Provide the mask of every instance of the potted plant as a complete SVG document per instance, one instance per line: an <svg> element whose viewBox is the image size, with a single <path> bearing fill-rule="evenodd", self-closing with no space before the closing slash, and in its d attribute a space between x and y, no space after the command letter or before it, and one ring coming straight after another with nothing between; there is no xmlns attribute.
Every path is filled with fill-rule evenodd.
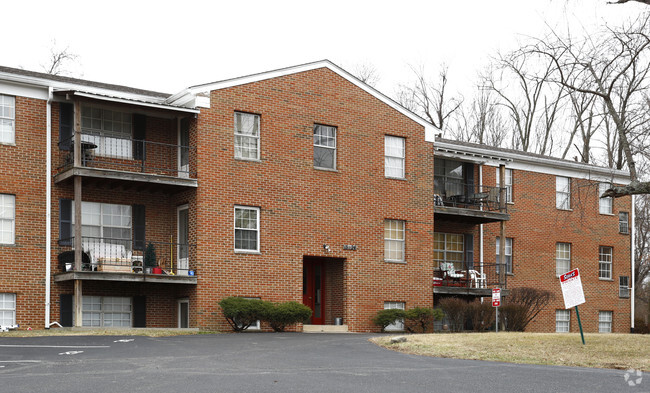
<svg viewBox="0 0 650 393"><path fill-rule="evenodd" d="M147 247L146 247L144 255L144 259L145 273L149 274L152 273L152 269L157 267L157 258L156 254L155 247L152 243L148 243Z"/></svg>

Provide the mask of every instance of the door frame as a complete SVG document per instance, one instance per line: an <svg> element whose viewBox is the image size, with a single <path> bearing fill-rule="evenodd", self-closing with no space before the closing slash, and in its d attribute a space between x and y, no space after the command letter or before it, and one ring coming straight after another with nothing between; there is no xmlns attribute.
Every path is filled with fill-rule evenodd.
<svg viewBox="0 0 650 393"><path fill-rule="evenodd" d="M176 254L177 268L177 274L182 275L188 275L189 267L189 245L187 252L188 252L187 261L188 264L187 269L182 269L180 268L181 258L181 247L180 247L182 243L180 237L180 212L183 210L187 210L187 226L186 230L188 235L187 243L185 243L186 247L189 243L189 204L184 204L177 206L176 224L177 238L176 236L177 246ZM181 273L181 271L182 270L185 272ZM185 241L185 239L182 240Z"/></svg>
<svg viewBox="0 0 650 393"><path fill-rule="evenodd" d="M189 305L189 298L181 298L177 300L177 311L178 309L177 315L177 319L178 325L177 323L178 328L182 328L181 324L182 318L182 309L181 304L187 304L187 320L188 326L187 326L189 329L189 310L190 312Z"/></svg>
<svg viewBox="0 0 650 393"><path fill-rule="evenodd" d="M312 315L309 324L320 325L325 324L325 316L326 286L325 267L327 263L325 259L323 258L304 256L303 259L303 303L312 309ZM315 268L316 266L320 267L320 292L319 294L315 292ZM320 317L316 318L315 316L315 297L320 295Z"/></svg>
<svg viewBox="0 0 650 393"><path fill-rule="evenodd" d="M183 118L178 117L177 120L177 131L178 129L177 136L178 149L177 162L178 160L177 167L177 177L184 178L189 178L189 142L185 150L188 155L188 162L186 170L183 168L182 161L182 155L184 150L182 143L182 137L183 129L182 122ZM188 135L188 142L189 140L189 126L187 131Z"/></svg>

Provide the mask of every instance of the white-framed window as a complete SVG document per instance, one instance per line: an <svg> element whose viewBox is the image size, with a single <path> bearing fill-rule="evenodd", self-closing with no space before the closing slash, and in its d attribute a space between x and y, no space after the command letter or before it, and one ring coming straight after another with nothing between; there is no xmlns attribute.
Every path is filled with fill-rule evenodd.
<svg viewBox="0 0 650 393"><path fill-rule="evenodd" d="M133 155L132 148L132 114L89 105L83 105L81 109L81 123L83 134L81 139L85 142L90 142L98 146L94 151L96 155L119 158L131 159Z"/></svg>
<svg viewBox="0 0 650 393"><path fill-rule="evenodd" d="M247 329L248 330L259 330L261 329L261 325L260 320L257 320L251 324ZM261 300L261 298L259 297L243 297L244 299L249 300ZM238 323L235 319L235 323L240 327L243 325L239 322Z"/></svg>
<svg viewBox="0 0 650 393"><path fill-rule="evenodd" d="M259 218L260 209L257 207L235 206L234 211L234 245L235 251L248 252L259 252L260 235L259 226Z"/></svg>
<svg viewBox="0 0 650 393"><path fill-rule="evenodd" d="M235 158L247 160L260 160L260 116L256 114L245 113L241 112L235 112L234 117Z"/></svg>
<svg viewBox="0 0 650 393"><path fill-rule="evenodd" d="M403 320L399 320L389 325L385 328L385 331L403 331L404 329L404 322ZM405 308L405 302L384 302L384 309L397 309L404 310Z"/></svg>
<svg viewBox="0 0 650 393"><path fill-rule="evenodd" d="M556 310L556 333L566 333L570 331L570 310Z"/></svg>
<svg viewBox="0 0 650 393"><path fill-rule="evenodd" d="M0 143L11 144L15 143L15 97L13 96L4 95L0 94Z"/></svg>
<svg viewBox="0 0 650 393"><path fill-rule="evenodd" d="M132 299L128 297L89 296L82 296L82 326L95 327L128 327L132 326Z"/></svg>
<svg viewBox="0 0 650 393"><path fill-rule="evenodd" d="M630 297L629 276L619 276L619 297L622 298L628 298Z"/></svg>
<svg viewBox="0 0 650 393"><path fill-rule="evenodd" d="M613 312L611 311L599 311L598 317L599 327L599 333L611 333L612 331L612 316Z"/></svg>
<svg viewBox="0 0 650 393"><path fill-rule="evenodd" d="M384 222L385 226L384 231L385 252L384 259L388 261L400 262L404 262L405 258L405 222L401 220L396 220L386 219Z"/></svg>
<svg viewBox="0 0 650 393"><path fill-rule="evenodd" d="M457 270L464 270L464 235L462 234L443 233L435 232L434 235L434 261L438 263L439 268L441 263L449 262L454 263L454 268Z"/></svg>
<svg viewBox="0 0 650 393"><path fill-rule="evenodd" d="M505 185L507 193L506 201L512 204L513 200L513 170L505 168ZM500 188L500 171L497 167L496 174L496 186Z"/></svg>
<svg viewBox="0 0 650 393"><path fill-rule="evenodd" d="M0 326L12 326L16 324L16 295L12 293L0 293Z"/></svg>
<svg viewBox="0 0 650 393"><path fill-rule="evenodd" d="M619 233L624 234L628 234L629 232L629 222L628 220L629 216L628 212L619 212Z"/></svg>
<svg viewBox="0 0 650 393"><path fill-rule="evenodd" d="M96 245L109 243L124 246L124 251L131 250L132 230L132 207L129 205L125 205L89 202L82 202L82 235L86 244L84 248L92 248ZM72 205L72 224L75 225L74 202ZM118 255L109 255L112 257L125 257Z"/></svg>
<svg viewBox="0 0 650 393"><path fill-rule="evenodd" d="M570 210L571 206L570 199L571 199L570 184L570 178L566 177L558 176L556 178L556 208L564 210Z"/></svg>
<svg viewBox="0 0 650 393"><path fill-rule="evenodd" d="M0 194L0 244L15 244L15 219L16 215L15 196L7 194Z"/></svg>
<svg viewBox="0 0 650 393"><path fill-rule="evenodd" d="M613 247L601 246L599 248L599 279L612 279L612 269Z"/></svg>
<svg viewBox="0 0 650 393"><path fill-rule="evenodd" d="M613 197L608 197L603 198L599 197L608 189L611 188L611 184L607 183L599 183L598 195L599 203L599 214L612 214L613 204Z"/></svg>
<svg viewBox="0 0 650 393"><path fill-rule="evenodd" d="M506 273L512 273L512 258L513 238L506 238L505 249L505 255ZM497 264L496 268L496 272L499 273L500 266L501 262L500 253L500 237L496 237L496 260Z"/></svg>
<svg viewBox="0 0 650 393"><path fill-rule="evenodd" d="M570 271L571 261L571 243L562 243L558 242L556 245L556 274L558 277L562 274L566 273Z"/></svg>
<svg viewBox="0 0 650 393"><path fill-rule="evenodd" d="M337 131L336 127L315 124L314 127L313 155L314 159L314 167L326 169L336 169L336 158L337 136Z"/></svg>
<svg viewBox="0 0 650 393"><path fill-rule="evenodd" d="M385 177L403 179L405 176L405 138L386 135L385 138Z"/></svg>

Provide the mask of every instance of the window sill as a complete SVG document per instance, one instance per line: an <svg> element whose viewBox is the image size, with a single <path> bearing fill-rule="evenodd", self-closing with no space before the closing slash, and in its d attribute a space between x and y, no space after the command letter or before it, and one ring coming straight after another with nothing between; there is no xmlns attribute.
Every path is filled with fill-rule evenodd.
<svg viewBox="0 0 650 393"><path fill-rule="evenodd" d="M613 282L614 280L615 279L609 278L600 278L599 276L599 281Z"/></svg>
<svg viewBox="0 0 650 393"><path fill-rule="evenodd" d="M599 212L600 215L607 216L618 216L612 213L603 213Z"/></svg>
<svg viewBox="0 0 650 393"><path fill-rule="evenodd" d="M262 163L261 159L251 159L236 157L233 158L237 161L252 162Z"/></svg>
<svg viewBox="0 0 650 393"><path fill-rule="evenodd" d="M404 177L395 177L385 176L386 179L395 180L405 181L408 180Z"/></svg>
<svg viewBox="0 0 650 393"><path fill-rule="evenodd" d="M399 264L404 264L405 266L406 262L407 261L402 261L394 260L384 259L384 262L388 263Z"/></svg>
<svg viewBox="0 0 650 393"><path fill-rule="evenodd" d="M340 170L329 168L317 167L313 167L314 169L322 171L338 173L339 171Z"/></svg>
<svg viewBox="0 0 650 393"><path fill-rule="evenodd" d="M17 247L17 244L15 243L0 243L0 247Z"/></svg>
<svg viewBox="0 0 650 393"><path fill-rule="evenodd" d="M572 209L567 209L557 208L556 206L556 210L564 211L568 212L572 212L574 210Z"/></svg>
<svg viewBox="0 0 650 393"><path fill-rule="evenodd" d="M234 250L234 253L237 254L246 254L259 255L263 254L259 251L255 251L241 250Z"/></svg>
<svg viewBox="0 0 650 393"><path fill-rule="evenodd" d="M7 142L0 142L0 145L5 146L15 146L13 147L17 146L15 142L11 143Z"/></svg>

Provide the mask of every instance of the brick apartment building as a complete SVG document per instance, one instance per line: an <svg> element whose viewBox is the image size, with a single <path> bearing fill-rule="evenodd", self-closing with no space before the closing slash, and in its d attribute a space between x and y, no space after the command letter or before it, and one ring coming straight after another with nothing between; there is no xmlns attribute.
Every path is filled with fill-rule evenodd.
<svg viewBox="0 0 650 393"><path fill-rule="evenodd" d="M587 303L580 308L585 331L629 332L630 314L632 198L598 199L599 189L609 183L627 183L627 173L553 158L434 138L436 128L327 60L289 68L192 87L174 95L0 67L0 275L0 324L39 328L49 325L228 328L217 303L228 296L304 302L314 310L311 325L331 325L340 317L350 331L374 331L370 318L384 307L431 307L445 296L488 297L492 287L532 286L552 290L556 298L529 328L534 331L576 330L574 312L564 310L557 273L580 267ZM506 257L497 269L500 254Z"/></svg>

